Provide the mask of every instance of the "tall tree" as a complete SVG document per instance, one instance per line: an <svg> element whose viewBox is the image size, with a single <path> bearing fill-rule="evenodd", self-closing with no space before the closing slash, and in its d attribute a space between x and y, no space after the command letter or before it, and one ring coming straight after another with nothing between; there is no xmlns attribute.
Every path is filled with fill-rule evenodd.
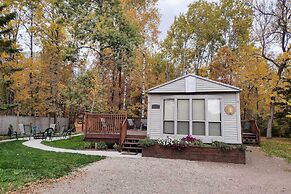
<svg viewBox="0 0 291 194"><path fill-rule="evenodd" d="M233 51L227 47L222 47L215 56L210 66L210 78L221 82L229 84L234 85L242 89L240 96L241 100L241 115L243 119L260 119L266 117L266 113L268 109L267 103L269 102L268 98L271 93L270 89L273 84L274 71L269 67L265 59L258 55L260 50L252 46L246 46L244 47L240 47L239 50Z"/></svg>
<svg viewBox="0 0 291 194"><path fill-rule="evenodd" d="M135 93L139 96L131 96L134 98L136 97L140 99L140 101L133 104L140 109L138 116L144 117L146 109L146 97L145 93L147 88L147 82L146 84L147 76L147 70L149 69L148 65L151 57L153 53L154 48L158 43L158 35L159 33L158 26L160 22L159 12L157 6L157 0L148 0L144 1L138 0L139 1L131 0L121 0L124 7L126 16L127 16L128 20L132 22L135 26L137 26L140 39L141 39L139 47L135 51L135 58L134 62L136 66L133 70L129 76L134 76L131 74L137 74L142 75L135 79L130 81L138 83L131 83L135 85L134 88L139 88L140 92ZM123 96L127 96L126 92ZM126 108L126 106L123 107Z"/></svg>
<svg viewBox="0 0 291 194"><path fill-rule="evenodd" d="M121 111L122 107L123 97L122 93L124 89L124 81L126 78L127 66L132 63L131 58L133 51L137 44L138 40L138 35L136 29L125 15L123 8L119 0L107 1L85 1L67 0L63 5L63 13L66 19L71 26L68 29L70 34L75 41L74 43L78 49L86 49L92 51L91 56L95 59L92 65L99 68L103 71L94 71L95 75L95 80L100 79L100 87L110 88L110 94L108 100L108 104L111 108L112 111ZM95 108L91 108L91 110L95 110Z"/></svg>
<svg viewBox="0 0 291 194"><path fill-rule="evenodd" d="M14 12L10 13L5 12L6 5L0 5L0 104L0 110L7 110L12 108L16 106L16 104L13 104L13 99L12 101L9 94L13 95L13 91L9 90L11 89L10 87L12 83L12 81L9 77L16 71L21 70L11 63L15 60L16 56L19 52L19 50L16 45L16 41L11 34L13 33L13 28L8 24L15 19L16 15Z"/></svg>
<svg viewBox="0 0 291 194"><path fill-rule="evenodd" d="M208 2L204 0L201 0L189 5L188 11L176 18L170 29L166 38L163 43L163 50L168 61L178 67L178 74L192 73L193 72L199 75L199 69L208 65L212 60L217 50L223 46L227 46L233 50L238 48L238 47L249 43L249 32L252 22L252 14L251 7L241 0L224 0L219 3L212 2Z"/></svg>
<svg viewBox="0 0 291 194"><path fill-rule="evenodd" d="M290 57L291 47L291 25L290 21L291 17L291 2L287 0L279 0L275 2L271 1L255 1L253 7L254 7L255 15L254 36L261 48L261 56L267 60L269 64L277 69L277 75L278 77L276 83L273 88L274 93L272 94L270 104L270 111L267 129L267 138L272 138L272 126L275 110L275 103L276 99L275 92L275 88L279 85L282 80L282 76L284 72L290 65L291 55Z"/></svg>

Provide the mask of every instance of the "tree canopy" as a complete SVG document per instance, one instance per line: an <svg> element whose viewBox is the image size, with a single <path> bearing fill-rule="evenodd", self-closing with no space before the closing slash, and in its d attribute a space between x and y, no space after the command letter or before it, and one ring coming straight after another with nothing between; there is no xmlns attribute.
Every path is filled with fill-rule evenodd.
<svg viewBox="0 0 291 194"><path fill-rule="evenodd" d="M261 128L268 129L269 137L273 126L273 134L282 136L290 134L290 94L290 1L285 0L271 1L222 0L214 1L199 0L189 4L187 11L177 16L163 40L158 39L161 16L158 7L158 0L112 0L108 1L72 0L57 1L53 0L32 1L26 0L4 0L0 7L0 103L1 114L15 114L37 116L69 117L72 123L80 113L87 111L105 113L115 113L124 112L133 117L146 117L147 107L146 89L186 74L192 73L229 84L241 87L241 115L243 119L258 119Z"/></svg>

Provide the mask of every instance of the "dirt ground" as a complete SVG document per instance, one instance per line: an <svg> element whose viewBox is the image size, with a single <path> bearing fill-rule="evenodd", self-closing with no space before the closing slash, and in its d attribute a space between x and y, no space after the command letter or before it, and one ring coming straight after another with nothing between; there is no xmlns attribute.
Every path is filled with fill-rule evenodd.
<svg viewBox="0 0 291 194"><path fill-rule="evenodd" d="M56 181L36 186L29 189L23 192L34 193L65 194L86 193L105 194L119 193L174 193L239 193L291 193L291 165L282 159L268 157L257 148L248 148L247 155L247 165L191 161L150 158L131 159L129 158L108 158L83 168L69 176Z"/></svg>

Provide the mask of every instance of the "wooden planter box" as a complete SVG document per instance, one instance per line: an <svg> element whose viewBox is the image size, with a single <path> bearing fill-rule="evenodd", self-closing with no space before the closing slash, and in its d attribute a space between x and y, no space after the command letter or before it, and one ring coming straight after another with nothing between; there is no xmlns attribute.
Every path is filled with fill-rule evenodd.
<svg viewBox="0 0 291 194"><path fill-rule="evenodd" d="M205 147L189 147L183 148L180 150L169 147L166 147L158 145L157 145L152 146L147 148L143 148L142 152L142 156L145 157L167 158L170 159L180 159L191 160L200 161L221 162L228 163L245 164L245 151L239 150L228 150L224 151L219 148Z"/></svg>

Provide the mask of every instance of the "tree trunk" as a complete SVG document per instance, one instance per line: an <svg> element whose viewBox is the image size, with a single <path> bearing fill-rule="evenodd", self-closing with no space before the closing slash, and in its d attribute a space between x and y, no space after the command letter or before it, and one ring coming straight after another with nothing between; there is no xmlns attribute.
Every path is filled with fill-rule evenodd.
<svg viewBox="0 0 291 194"><path fill-rule="evenodd" d="M124 81L124 85L123 100L123 110L126 110L127 108L126 104L127 92L127 75L125 75Z"/></svg>
<svg viewBox="0 0 291 194"><path fill-rule="evenodd" d="M121 67L119 71L119 75L118 84L119 84L118 89L119 90L118 93L119 100L118 105L119 110L123 109L122 108L122 74Z"/></svg>
<svg viewBox="0 0 291 194"><path fill-rule="evenodd" d="M144 118L145 106L145 78L146 62L146 49L144 49L143 53L143 57L142 72L142 87L141 102L141 117Z"/></svg>
<svg viewBox="0 0 291 194"><path fill-rule="evenodd" d="M270 116L268 121L267 132L266 137L268 138L272 138L272 126L274 115L274 109L275 105L272 101L270 104Z"/></svg>

